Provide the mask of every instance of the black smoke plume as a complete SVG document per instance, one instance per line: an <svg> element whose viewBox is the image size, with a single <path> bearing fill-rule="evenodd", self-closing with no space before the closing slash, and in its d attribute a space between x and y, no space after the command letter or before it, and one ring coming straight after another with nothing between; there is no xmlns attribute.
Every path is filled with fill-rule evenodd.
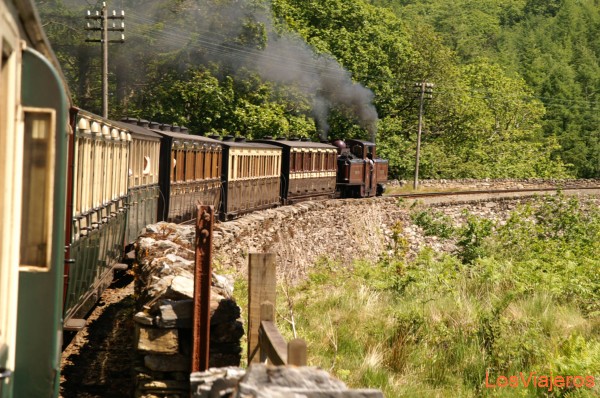
<svg viewBox="0 0 600 398"><path fill-rule="evenodd" d="M317 122L319 130L326 134L329 129L328 118L331 108L337 107L350 113L362 127L369 131L374 141L376 132L377 112L372 103L373 93L367 88L353 81L350 74L329 54L319 54L298 35L285 31L275 23L269 6L255 0L192 0L175 2L157 1L122 0L114 2L126 9L126 20L134 31L144 28L143 35L150 35L157 46L163 49L194 48L200 62L217 62L227 66L234 71L243 68L257 72L264 80L295 86L312 99L312 115ZM160 24L160 29L147 29L150 24Z"/></svg>

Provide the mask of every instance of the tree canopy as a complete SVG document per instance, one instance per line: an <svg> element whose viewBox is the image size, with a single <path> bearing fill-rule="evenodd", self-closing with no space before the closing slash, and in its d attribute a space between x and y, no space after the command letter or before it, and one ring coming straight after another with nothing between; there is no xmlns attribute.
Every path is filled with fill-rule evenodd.
<svg viewBox="0 0 600 398"><path fill-rule="evenodd" d="M111 117L133 116L188 126L194 134L244 135L250 138L291 136L376 139L383 157L389 158L393 177L406 178L413 174L420 98L414 84L434 83L432 98L424 99L421 174L422 178L462 178L600 176L600 138L596 97L600 80L597 0L538 1L534 0L460 0L453 2L438 0L271 0L155 0L149 1L121 0L126 14L126 44L110 46ZM42 17L63 66L77 104L92 111L100 109L99 45L85 42L84 9L65 6L62 0L39 1Z"/></svg>

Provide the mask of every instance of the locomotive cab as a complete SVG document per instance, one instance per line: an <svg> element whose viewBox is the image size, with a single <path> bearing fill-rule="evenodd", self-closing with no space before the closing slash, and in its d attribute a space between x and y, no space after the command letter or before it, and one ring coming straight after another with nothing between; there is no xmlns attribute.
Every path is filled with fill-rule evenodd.
<svg viewBox="0 0 600 398"><path fill-rule="evenodd" d="M383 194L384 188L384 184L387 180L388 166L388 161L376 157L376 146L373 142L358 140L348 140L344 142L340 140L336 140L332 142L338 149L338 176L337 183L339 192L341 197L370 197Z"/></svg>

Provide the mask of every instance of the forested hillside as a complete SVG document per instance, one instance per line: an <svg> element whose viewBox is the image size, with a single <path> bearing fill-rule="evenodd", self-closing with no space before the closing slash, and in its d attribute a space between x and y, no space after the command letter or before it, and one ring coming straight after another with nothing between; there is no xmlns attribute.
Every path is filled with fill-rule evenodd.
<svg viewBox="0 0 600 398"><path fill-rule="evenodd" d="M457 54L461 64L470 64L483 57L500 66L511 76L523 78L530 89L534 98L542 102L546 111L542 121L544 137L556 137L561 147L555 151L564 161L573 165L572 170L581 177L598 177L600 173L600 110L599 102L600 76L600 2L596 0L460 0L453 1L433 0L372 0L374 4L388 7L412 27L429 26L442 38L444 44Z"/></svg>
<svg viewBox="0 0 600 398"><path fill-rule="evenodd" d="M109 9L125 10L126 42L110 45L110 117L135 116L162 122L184 124L197 134L242 135L252 138L267 136L358 137L377 140L382 156L390 159L393 176L410 177L414 169L419 97L414 83L434 83L433 94L424 104L421 173L423 178L600 176L600 153L596 93L599 84L598 55L599 46L597 2L592 0L547 2L518 0L491 1L311 0L216 0L160 1L118 0L108 3ZM100 111L100 45L85 42L85 8L78 2L63 0L38 1L45 27L60 59L77 105L95 112Z"/></svg>

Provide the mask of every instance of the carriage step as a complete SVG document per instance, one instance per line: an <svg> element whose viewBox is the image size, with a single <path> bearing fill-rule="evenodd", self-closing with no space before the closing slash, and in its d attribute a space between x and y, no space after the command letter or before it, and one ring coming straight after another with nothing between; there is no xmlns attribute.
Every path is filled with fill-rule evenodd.
<svg viewBox="0 0 600 398"><path fill-rule="evenodd" d="M85 327L86 323L85 319L70 319L65 322L63 329L66 331L75 331L75 332L79 331Z"/></svg>

